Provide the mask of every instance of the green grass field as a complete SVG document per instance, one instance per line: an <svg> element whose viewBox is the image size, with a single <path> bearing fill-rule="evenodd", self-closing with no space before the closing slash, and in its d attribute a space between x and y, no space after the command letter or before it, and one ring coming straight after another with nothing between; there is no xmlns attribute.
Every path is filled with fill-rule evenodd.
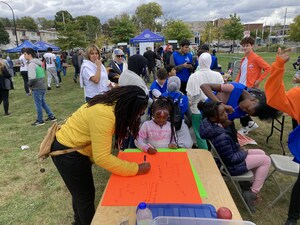
<svg viewBox="0 0 300 225"><path fill-rule="evenodd" d="M35 121L36 117L35 109L32 97L27 97L23 88L23 80L19 75L14 78L15 90L10 91L10 110L13 114L7 118L3 116L3 109L1 105L0 113L0 150L1 154L0 169L0 224L7 225L30 225L35 224L44 225L64 225L73 223L73 215L70 195L50 158L43 162L43 166L46 170L45 174L39 172L41 165L37 158L38 147L47 130L51 126L51 122L42 127L32 127L30 124ZM263 201L257 205L257 213L251 218L247 213L244 207L241 203L234 189L229 185L230 190L243 218L254 222L258 225L276 225L282 224L286 217L289 201L289 194L284 197L272 208L268 208L268 204L279 193L272 179L266 181L261 193ZM63 78L62 87L58 89L53 86L52 90L47 92L46 96L46 100L57 118L61 122L84 103L83 92L78 83L76 84L72 81L73 68L69 67L67 76ZM264 149L268 154L275 153L281 154L279 142L279 135L276 133L271 137L269 145L265 141L270 131L270 123L260 122L262 121L255 120L260 126L260 128L252 132L250 136L258 142L258 148ZM98 167L94 166L94 176L96 191L96 198L95 205L97 206L109 176L108 172ZM287 76L285 76L285 82L289 88L292 87L291 80L294 73L291 63L297 58L295 53L287 66ZM228 62L232 61L232 56L237 57L242 57L242 55L231 55L225 54L218 54L219 63L227 70ZM287 136L291 128L291 122L289 116L286 120L284 135L284 144L287 150L286 144ZM276 58L273 53L260 54L269 62L272 62ZM290 177L279 176L283 185L291 181ZM21 145L28 145L30 148L26 150L21 150Z"/></svg>

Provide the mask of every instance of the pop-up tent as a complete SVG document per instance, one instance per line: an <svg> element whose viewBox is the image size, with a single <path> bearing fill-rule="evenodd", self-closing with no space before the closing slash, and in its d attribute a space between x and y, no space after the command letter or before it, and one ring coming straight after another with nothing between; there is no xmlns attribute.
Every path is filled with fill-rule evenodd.
<svg viewBox="0 0 300 225"><path fill-rule="evenodd" d="M15 48L9 49L6 50L6 52L10 53L14 53L21 52L22 48L31 48L35 51L39 51L40 49L39 47L31 43L30 41L26 40L22 43L22 44Z"/></svg>
<svg viewBox="0 0 300 225"><path fill-rule="evenodd" d="M164 42L165 38L154 33L147 29L146 29L139 35L135 37L130 39L130 43L135 44L139 44L139 48L141 56L144 52L145 52L147 47L151 47L153 51L154 46L154 42Z"/></svg>
<svg viewBox="0 0 300 225"><path fill-rule="evenodd" d="M145 30L139 35L135 37L130 39L130 43L134 43L147 42L164 42L165 38L156 34L152 32L148 29Z"/></svg>
<svg viewBox="0 0 300 225"><path fill-rule="evenodd" d="M60 48L57 46L41 41L39 41L34 44L39 47L39 51L47 51L48 48L51 47L53 51L57 51L56 52L60 51Z"/></svg>

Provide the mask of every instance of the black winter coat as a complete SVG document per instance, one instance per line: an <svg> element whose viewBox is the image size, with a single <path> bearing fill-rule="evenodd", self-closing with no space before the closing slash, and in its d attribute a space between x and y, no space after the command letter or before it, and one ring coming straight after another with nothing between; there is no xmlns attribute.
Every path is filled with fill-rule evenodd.
<svg viewBox="0 0 300 225"><path fill-rule="evenodd" d="M11 76L6 67L4 66L2 70L0 72L0 89L4 90L8 90L13 89L13 84L11 80ZM5 80L8 79L11 85L11 88L8 89L5 85Z"/></svg>

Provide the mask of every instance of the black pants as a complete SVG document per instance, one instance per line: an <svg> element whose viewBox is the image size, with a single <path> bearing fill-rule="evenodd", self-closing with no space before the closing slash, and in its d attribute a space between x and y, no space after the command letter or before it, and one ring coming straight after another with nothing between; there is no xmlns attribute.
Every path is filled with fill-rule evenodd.
<svg viewBox="0 0 300 225"><path fill-rule="evenodd" d="M75 224L78 225L90 225L94 215L95 211L94 201L95 199L95 190L91 167L92 163L90 162L89 157L83 155L77 152L73 152L66 154L52 157L52 159L59 172L72 196L72 201L74 214ZM52 151L59 150L68 149L68 147L61 145L56 139L51 147Z"/></svg>
<svg viewBox="0 0 300 225"><path fill-rule="evenodd" d="M9 90L0 89L0 105L3 101L4 110L5 114L8 114L9 104L9 99L8 101L9 95Z"/></svg>
<svg viewBox="0 0 300 225"><path fill-rule="evenodd" d="M300 216L300 170L298 176L298 177L296 182L292 190L291 195L289 208L288 215L288 219L291 219L298 220Z"/></svg>
<svg viewBox="0 0 300 225"><path fill-rule="evenodd" d="M240 117L240 122L243 127L244 127L248 126L248 122L253 120L251 118L249 115L247 115L245 116L241 118Z"/></svg>
<svg viewBox="0 0 300 225"><path fill-rule="evenodd" d="M187 93L186 89L187 83L187 81L181 81L181 85L180 90L182 93L186 95Z"/></svg>
<svg viewBox="0 0 300 225"><path fill-rule="evenodd" d="M28 79L28 72L26 71L21 71L20 73L22 76L24 84L24 87L26 94L29 94Z"/></svg>

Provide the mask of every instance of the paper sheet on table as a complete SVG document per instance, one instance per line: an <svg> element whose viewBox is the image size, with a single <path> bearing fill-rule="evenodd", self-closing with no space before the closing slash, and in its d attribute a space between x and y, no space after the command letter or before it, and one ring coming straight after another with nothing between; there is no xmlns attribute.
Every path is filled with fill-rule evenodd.
<svg viewBox="0 0 300 225"><path fill-rule="evenodd" d="M198 174L191 161L190 162L191 166L194 176L200 195L202 198L206 198L207 197L207 193L202 183ZM157 148L158 152L186 152L186 149L182 148L175 149L163 148ZM141 150L137 149L125 149L125 152L141 152Z"/></svg>
<svg viewBox="0 0 300 225"><path fill-rule="evenodd" d="M102 206L136 206L140 202L144 201L148 203L175 203L198 204L202 203L202 202L190 163L186 152L159 152L154 155L147 154L147 159L151 164L151 170L148 174L131 177L123 177L115 175L111 175L106 188L102 201ZM143 161L145 153L141 152L120 152L118 157L122 159L139 163Z"/></svg>

